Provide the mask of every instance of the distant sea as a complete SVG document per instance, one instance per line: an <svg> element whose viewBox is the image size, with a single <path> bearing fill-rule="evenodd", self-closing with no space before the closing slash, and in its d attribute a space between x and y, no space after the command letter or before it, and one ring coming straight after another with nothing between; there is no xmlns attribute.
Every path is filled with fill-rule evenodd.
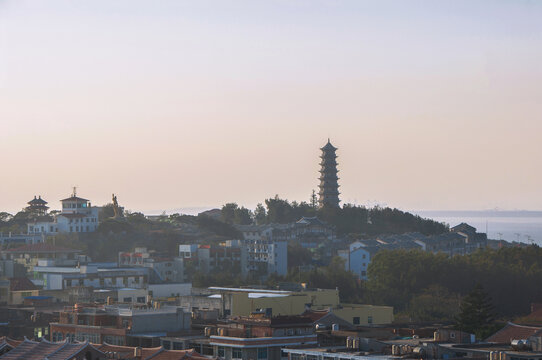
<svg viewBox="0 0 542 360"><path fill-rule="evenodd" d="M508 241L517 241L525 243L535 243L542 247L542 211L515 211L493 210L485 211L414 211L412 212L426 218L430 218L436 221L447 223L451 226L464 222L476 227L479 232L486 232L487 228L488 238L497 240L502 239Z"/></svg>

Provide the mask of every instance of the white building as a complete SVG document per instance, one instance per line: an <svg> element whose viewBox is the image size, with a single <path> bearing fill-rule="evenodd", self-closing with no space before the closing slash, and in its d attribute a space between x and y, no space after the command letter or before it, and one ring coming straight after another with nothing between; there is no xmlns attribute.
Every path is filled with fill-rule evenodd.
<svg viewBox="0 0 542 360"><path fill-rule="evenodd" d="M117 289L129 287L137 289L146 288L148 281L148 269L143 267L129 268L101 268L95 265L88 265L77 267L65 267L35 266L33 270L33 275L32 282L39 286L43 286L43 290L61 290L79 287L87 287Z"/></svg>
<svg viewBox="0 0 542 360"><path fill-rule="evenodd" d="M367 280L367 269L371 260L371 250L361 245L357 246L358 242L351 244L349 249L345 250L339 250L337 255L345 260L345 270L350 271L356 275L359 279L363 280Z"/></svg>
<svg viewBox="0 0 542 360"><path fill-rule="evenodd" d="M71 197L61 200L62 208L61 213L54 215L53 221L37 221L27 224L27 229L28 233L42 233L49 234L75 232L80 233L89 232L93 232L97 230L99 224L98 215L101 208L92 206L89 200L77 197L75 190Z"/></svg>

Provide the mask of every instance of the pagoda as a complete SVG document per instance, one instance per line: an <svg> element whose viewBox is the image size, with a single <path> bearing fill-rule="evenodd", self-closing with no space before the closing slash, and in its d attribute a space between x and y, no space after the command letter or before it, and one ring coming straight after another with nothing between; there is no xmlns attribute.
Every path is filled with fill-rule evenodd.
<svg viewBox="0 0 542 360"><path fill-rule="evenodd" d="M26 207L25 210L34 214L42 216L42 215L46 215L49 208L46 201L42 199L40 194L39 198L35 197L26 204L30 205Z"/></svg>
<svg viewBox="0 0 542 360"><path fill-rule="evenodd" d="M331 145L329 138L327 144L321 148L322 153L321 158L321 163L319 193L319 206L322 207L327 206L338 207L340 202L339 198L338 183L337 169L336 152L337 148Z"/></svg>

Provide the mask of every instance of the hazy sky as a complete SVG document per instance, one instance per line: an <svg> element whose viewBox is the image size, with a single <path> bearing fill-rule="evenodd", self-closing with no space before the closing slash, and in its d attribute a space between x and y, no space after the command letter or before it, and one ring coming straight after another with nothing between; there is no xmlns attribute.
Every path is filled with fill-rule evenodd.
<svg viewBox="0 0 542 360"><path fill-rule="evenodd" d="M39 193L56 209L76 184L80 195L100 205L109 201L114 191L125 208L142 211L199 206L218 206L231 200L250 207L276 194L291 200L308 200L312 189L318 188L319 150L329 137L338 149L342 200L362 204L380 203L405 209L542 209L542 1L381 1L293 1L219 1L124 1L49 1L0 0L0 210L17 211Z"/></svg>

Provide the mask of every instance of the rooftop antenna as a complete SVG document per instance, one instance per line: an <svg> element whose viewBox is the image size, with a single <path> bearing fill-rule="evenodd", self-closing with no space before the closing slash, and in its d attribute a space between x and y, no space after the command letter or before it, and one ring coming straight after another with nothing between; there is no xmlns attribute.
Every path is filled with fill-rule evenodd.
<svg viewBox="0 0 542 360"><path fill-rule="evenodd" d="M73 190L72 196L75 197L77 196L77 187L75 186L74 185Z"/></svg>
<svg viewBox="0 0 542 360"><path fill-rule="evenodd" d="M521 234L519 233L515 233L515 234L517 238L517 242L519 243L521 241L519 241Z"/></svg>

